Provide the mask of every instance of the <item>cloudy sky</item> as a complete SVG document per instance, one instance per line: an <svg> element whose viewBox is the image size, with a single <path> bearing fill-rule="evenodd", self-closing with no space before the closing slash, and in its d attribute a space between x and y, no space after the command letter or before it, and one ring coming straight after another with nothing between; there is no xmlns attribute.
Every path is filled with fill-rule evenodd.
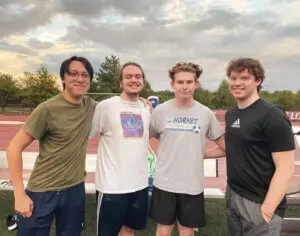
<svg viewBox="0 0 300 236"><path fill-rule="evenodd" d="M135 61L141 64L145 69L147 78L155 90L169 89L169 80L167 76L167 70L178 61L189 61L198 63L203 67L204 71L201 81L204 88L214 91L225 76L226 63L232 58L242 56L254 57L260 59L267 72L267 79L265 83L265 89L272 90L290 89L295 91L300 89L300 0L146 0L7 0L0 0L0 70L17 75L25 71L35 71L41 64L45 64L51 72L57 73L62 60L75 54L87 57L93 63L94 69L98 70L105 57L113 54L120 57L122 63L129 61Z"/></svg>

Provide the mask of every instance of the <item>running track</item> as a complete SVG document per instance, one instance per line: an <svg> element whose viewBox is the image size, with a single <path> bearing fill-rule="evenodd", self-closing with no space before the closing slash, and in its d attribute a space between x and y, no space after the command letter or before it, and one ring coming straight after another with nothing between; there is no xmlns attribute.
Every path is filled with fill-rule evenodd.
<svg viewBox="0 0 300 236"><path fill-rule="evenodd" d="M218 177L205 177L205 188L216 188L221 190L224 192L226 188L226 168L225 159L223 158L218 160ZM9 124L11 125L4 124L0 124L0 151L5 151L9 142L18 130L22 124ZM0 115L0 121L25 121L27 117L18 115ZM88 154L96 154L98 139L90 139L88 145ZM294 185L295 184L300 184L300 166L296 166L296 171L292 181ZM27 147L25 151L30 152L38 152L38 142L34 141L31 145ZM8 172L6 168L0 168L0 179L9 179ZM94 172L88 172L86 182L91 184L94 180ZM154 140L150 140L150 144L153 150L157 151L158 141L153 139ZM27 180L30 174L30 170L25 170L23 174L25 180ZM218 120L220 121L224 128L224 119L223 115L217 115ZM296 122L292 124L300 127L300 122ZM211 142L208 142L208 145L211 145ZM298 160L300 159L298 156Z"/></svg>

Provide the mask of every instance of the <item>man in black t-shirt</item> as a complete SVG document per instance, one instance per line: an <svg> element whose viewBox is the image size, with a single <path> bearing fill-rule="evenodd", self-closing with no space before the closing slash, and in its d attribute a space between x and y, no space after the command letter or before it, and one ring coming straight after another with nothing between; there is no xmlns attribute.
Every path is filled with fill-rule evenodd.
<svg viewBox="0 0 300 236"><path fill-rule="evenodd" d="M226 199L228 223L228 235L233 236L238 236L242 235L249 236L279 236L286 203L285 196L290 182L294 173L295 146L292 132L291 125L284 111L277 106L259 98L259 91L264 80L264 70L259 61L249 58L239 58L230 62L227 69L227 75L229 79L229 87L232 95L236 100L237 104L237 108L228 111L225 116L225 120L226 128L225 135L227 170L227 186ZM214 155L221 156L223 151L219 149L219 153L213 152L207 152L207 158Z"/></svg>

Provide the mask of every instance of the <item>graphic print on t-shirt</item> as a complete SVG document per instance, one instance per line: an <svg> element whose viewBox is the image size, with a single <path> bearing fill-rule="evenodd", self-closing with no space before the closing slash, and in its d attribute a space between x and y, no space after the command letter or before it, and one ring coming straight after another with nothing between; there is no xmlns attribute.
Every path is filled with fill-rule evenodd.
<svg viewBox="0 0 300 236"><path fill-rule="evenodd" d="M123 131L123 136L127 138L139 138L143 137L144 128L143 123L142 117L140 114L128 113L121 113L120 115L121 123Z"/></svg>
<svg viewBox="0 0 300 236"><path fill-rule="evenodd" d="M167 120L166 129L167 130L186 131L190 131L195 133L199 133L200 131L200 127L197 123L197 122L199 118L195 117L188 117L174 116L176 117L172 117Z"/></svg>

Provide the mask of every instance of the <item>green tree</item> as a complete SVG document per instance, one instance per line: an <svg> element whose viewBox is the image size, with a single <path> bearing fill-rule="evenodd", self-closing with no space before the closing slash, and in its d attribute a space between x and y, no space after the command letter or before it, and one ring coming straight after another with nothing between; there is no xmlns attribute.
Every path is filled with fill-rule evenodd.
<svg viewBox="0 0 300 236"><path fill-rule="evenodd" d="M59 89L57 83L57 77L54 75L50 74L46 66L45 65L41 65L39 69L35 72L24 72L24 76L21 80L22 86L23 87L21 95L22 97L22 104L24 105L35 106L48 99L59 93Z"/></svg>
<svg viewBox="0 0 300 236"><path fill-rule="evenodd" d="M1 106L5 106L9 103L14 101L16 97L19 90L19 89L17 86L16 80L14 79L12 75L3 73L0 73L0 104Z"/></svg>
<svg viewBox="0 0 300 236"><path fill-rule="evenodd" d="M260 98L270 102L273 103L274 103L274 97L273 93L269 91L263 90L264 91L260 91L259 94Z"/></svg>
<svg viewBox="0 0 300 236"><path fill-rule="evenodd" d="M149 82L146 80L145 81L144 88L142 92L141 91L140 96L145 98L149 97L149 96L154 94L154 93Z"/></svg>
<svg viewBox="0 0 300 236"><path fill-rule="evenodd" d="M103 63L101 63L99 71L95 73L95 80L91 85L89 92L94 93L120 93L120 86L119 81L121 68L120 59L114 55L109 56L111 57L105 57L105 59ZM154 92L153 91L148 81L145 81L144 89L143 90L140 95L145 98L152 94ZM111 95L100 95L97 97L101 100L110 97Z"/></svg>
<svg viewBox="0 0 300 236"><path fill-rule="evenodd" d="M111 57L105 57L105 59L103 63L101 63L99 71L95 73L95 80L91 85L89 92L100 93L119 93L119 75L121 67L120 60L119 58L113 55L109 56Z"/></svg>
<svg viewBox="0 0 300 236"><path fill-rule="evenodd" d="M300 90L298 90L295 95L295 110L296 110L300 111Z"/></svg>
<svg viewBox="0 0 300 236"><path fill-rule="evenodd" d="M226 109L231 108L235 105L235 101L230 92L229 87L227 80L224 79L220 84L218 89L214 94L212 100L212 108L217 109Z"/></svg>
<svg viewBox="0 0 300 236"><path fill-rule="evenodd" d="M195 90L194 97L194 99L206 106L211 107L212 105L212 93L205 89L200 85L199 84L199 88Z"/></svg>
<svg viewBox="0 0 300 236"><path fill-rule="evenodd" d="M292 110L296 107L296 103L297 103L295 94L292 91L288 90L285 90L281 91L275 91L273 95L273 102L278 105L285 109L286 110Z"/></svg>
<svg viewBox="0 0 300 236"><path fill-rule="evenodd" d="M162 91L158 91L154 92L153 96L154 95L155 95L159 97L160 103L162 103L173 98L174 98L174 92L169 90L164 90Z"/></svg>

